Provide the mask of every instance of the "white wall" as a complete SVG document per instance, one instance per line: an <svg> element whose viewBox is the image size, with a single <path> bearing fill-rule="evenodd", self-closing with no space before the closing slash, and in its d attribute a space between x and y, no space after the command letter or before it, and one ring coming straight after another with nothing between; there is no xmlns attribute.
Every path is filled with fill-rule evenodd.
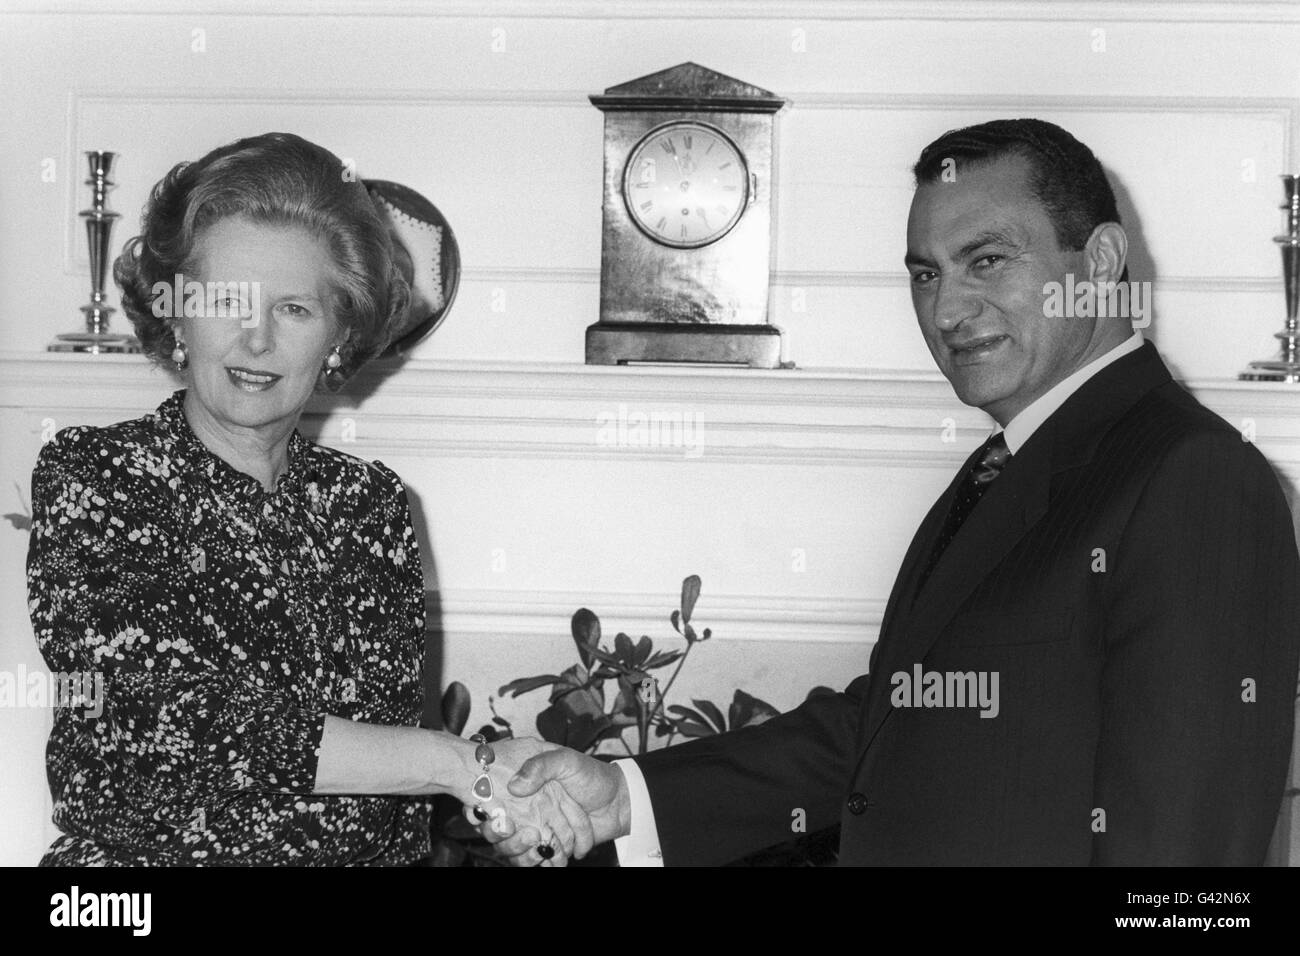
<svg viewBox="0 0 1300 956"><path fill-rule="evenodd" d="M863 670L893 574L916 522L986 424L939 380L912 321L901 262L911 160L944 129L1005 115L1033 115L1060 122L1090 144L1111 170L1136 240L1134 278L1156 281L1155 338L1179 373L1230 420L1257 419L1261 446L1295 484L1300 472L1297 390L1229 386L1238 368L1271 352L1283 314L1277 253L1279 171L1298 171L1300 8L1290 3L805 2L443 3L289 0L268 13L250 0L212 0L192 12L180 0L0 4L0 347L0 513L17 511L45 423L110 422L153 407L172 385L138 361L45 356L46 342L77 325L89 286L84 231L75 213L87 204L82 149L119 150L116 246L131 235L147 190L172 164L243 135L284 128L355 159L360 175L400 181L428 195L452 222L464 257L464 282L447 324L363 402L321 401L304 424L324 441L391 464L408 480L424 518L428 583L441 594L444 674L475 691L474 722L487 720L486 696L507 680L569 663L568 614L585 603L608 627L665 640L680 578L695 571L705 580L698 614L719 636L698 650L677 688L725 701L738 686L787 708L818 682L839 688ZM598 317L602 119L586 95L689 59L791 98L780 118L773 311L798 371L766 373L583 368L583 329ZM32 863L50 839L42 760L45 714L0 710L0 863ZM595 420L621 407L692 414L701 423L701 451L601 447ZM24 535L0 523L0 671L38 665L23 602ZM947 417L960 425L956 444L940 441ZM354 422L356 442L343 442L344 419ZM528 726L532 699L514 706Z"/></svg>

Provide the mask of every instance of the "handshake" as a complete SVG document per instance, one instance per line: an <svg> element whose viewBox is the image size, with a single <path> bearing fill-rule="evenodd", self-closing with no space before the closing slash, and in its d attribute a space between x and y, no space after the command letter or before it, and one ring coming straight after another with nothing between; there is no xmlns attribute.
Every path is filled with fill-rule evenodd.
<svg viewBox="0 0 1300 956"><path fill-rule="evenodd" d="M630 798L624 774L619 768L576 751L529 737L479 744L475 755L481 769L472 789L478 802L465 805L465 815L502 858L516 866L565 866L570 858L582 859L594 846L630 833Z"/></svg>

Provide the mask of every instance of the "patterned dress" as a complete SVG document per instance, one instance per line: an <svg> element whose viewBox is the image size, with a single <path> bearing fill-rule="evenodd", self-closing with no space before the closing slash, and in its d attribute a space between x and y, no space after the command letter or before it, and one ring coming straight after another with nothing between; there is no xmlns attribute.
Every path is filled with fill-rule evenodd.
<svg viewBox="0 0 1300 956"><path fill-rule="evenodd" d="M33 519L27 569L31 619L49 671L103 677L102 707L59 706L47 749L47 769L60 836L42 860L42 865L409 864L429 853L429 798L312 795L325 715L385 725L417 725L423 700L424 597L420 558L403 483L389 468L313 444L295 431L288 446L289 465L272 493L206 449L187 424L182 389L147 416L103 428L67 427L42 449L33 476Z"/></svg>

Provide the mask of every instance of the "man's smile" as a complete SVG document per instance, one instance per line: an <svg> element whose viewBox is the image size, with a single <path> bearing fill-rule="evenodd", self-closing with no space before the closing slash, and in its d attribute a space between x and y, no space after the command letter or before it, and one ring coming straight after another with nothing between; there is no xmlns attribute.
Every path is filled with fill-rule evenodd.
<svg viewBox="0 0 1300 956"><path fill-rule="evenodd" d="M950 351L953 364L960 366L975 364L981 362L997 353L1003 345L1011 341L1006 334L992 334L958 341L945 343Z"/></svg>

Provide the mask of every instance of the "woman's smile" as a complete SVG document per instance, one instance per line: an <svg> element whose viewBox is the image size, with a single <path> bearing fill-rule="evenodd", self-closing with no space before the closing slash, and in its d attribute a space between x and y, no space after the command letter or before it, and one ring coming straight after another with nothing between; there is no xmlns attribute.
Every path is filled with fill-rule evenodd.
<svg viewBox="0 0 1300 956"><path fill-rule="evenodd" d="M226 371L228 376L235 387L247 392L261 392L270 390L283 376L270 372L250 369L242 367L231 367L227 366Z"/></svg>

